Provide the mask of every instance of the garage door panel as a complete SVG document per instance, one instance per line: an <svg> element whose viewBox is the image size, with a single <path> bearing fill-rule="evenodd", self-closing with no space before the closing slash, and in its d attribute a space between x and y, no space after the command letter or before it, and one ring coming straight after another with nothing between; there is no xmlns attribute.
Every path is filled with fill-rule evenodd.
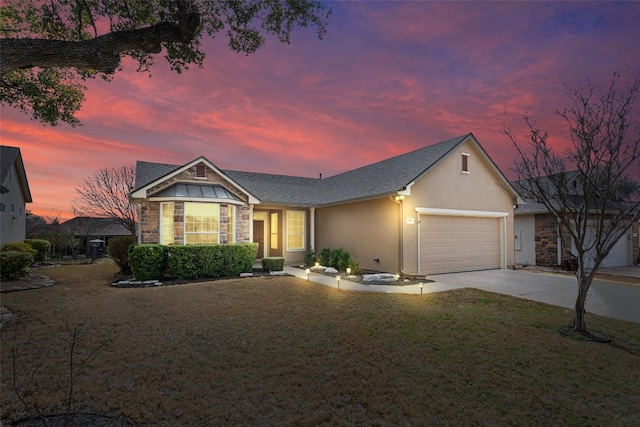
<svg viewBox="0 0 640 427"><path fill-rule="evenodd" d="M428 274L485 269L500 268L500 218L454 217L423 215L420 222L421 227L420 252L420 269L422 273Z"/></svg>
<svg viewBox="0 0 640 427"><path fill-rule="evenodd" d="M631 236L631 230L619 239L611 250L608 256L602 262L601 267L610 267L627 266L632 265L630 254ZM588 231L587 240L590 243L596 240L596 229L591 226ZM586 261L588 266L593 265L595 256L595 248L589 253L587 253L585 261ZM577 253L575 246L575 242L572 241L572 252Z"/></svg>

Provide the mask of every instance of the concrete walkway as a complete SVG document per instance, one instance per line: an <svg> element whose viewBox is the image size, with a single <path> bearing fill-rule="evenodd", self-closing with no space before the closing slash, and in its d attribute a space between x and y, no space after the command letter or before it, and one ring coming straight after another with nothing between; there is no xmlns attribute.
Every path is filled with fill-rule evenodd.
<svg viewBox="0 0 640 427"><path fill-rule="evenodd" d="M435 282L425 283L422 290L424 294L463 288L474 288L499 293L567 308L573 309L577 293L577 283L575 277L566 275L528 272L503 269L436 275L425 277ZM586 304L588 312L628 321L640 323L640 287L599 280L593 281ZM396 286L388 285L366 285L341 279L339 289L350 290L392 293L421 294L419 285ZM337 289L338 285L335 278L321 274L310 272L309 280ZM307 280L307 273L299 268L285 267L285 273Z"/></svg>

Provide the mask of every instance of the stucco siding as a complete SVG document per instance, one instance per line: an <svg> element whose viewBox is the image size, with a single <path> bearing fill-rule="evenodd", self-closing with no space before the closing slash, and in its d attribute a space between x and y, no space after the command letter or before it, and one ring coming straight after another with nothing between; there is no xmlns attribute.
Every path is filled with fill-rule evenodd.
<svg viewBox="0 0 640 427"><path fill-rule="evenodd" d="M491 167L471 142L465 142L422 177L409 189L411 193L403 199L403 218L404 236L403 243L404 262L403 269L405 273L418 274L419 268L418 233L419 216L416 211L417 207L492 212L507 212L504 228L506 234L504 252L506 256L506 267L514 265L514 227L513 206L516 202L515 197L505 186L503 179ZM468 173L462 173L462 153L468 154Z"/></svg>
<svg viewBox="0 0 640 427"><path fill-rule="evenodd" d="M2 185L10 191L0 194L0 203L4 204L4 212L0 212L0 246L5 243L12 242L22 242L25 238L26 224L25 197L21 188L17 170L14 163L13 164Z"/></svg>
<svg viewBox="0 0 640 427"><path fill-rule="evenodd" d="M325 248L343 248L349 251L354 261L358 263L361 269L365 269L395 273L399 271L399 205L387 198L366 201L316 209L316 253ZM373 260L379 258L379 263Z"/></svg>

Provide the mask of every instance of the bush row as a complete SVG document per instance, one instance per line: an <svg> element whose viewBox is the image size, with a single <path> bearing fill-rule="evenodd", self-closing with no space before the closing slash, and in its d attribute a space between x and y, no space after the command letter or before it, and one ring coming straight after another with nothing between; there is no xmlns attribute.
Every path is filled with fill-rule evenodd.
<svg viewBox="0 0 640 427"><path fill-rule="evenodd" d="M0 252L0 278L3 280L13 280L27 275L28 267L37 262L44 262L47 253L51 250L49 241L40 239L28 239L23 242L11 242L4 244Z"/></svg>
<svg viewBox="0 0 640 427"><path fill-rule="evenodd" d="M346 250L342 248L335 249L323 248L318 254L318 261L324 266L333 267L340 271L346 271L347 268L351 268L351 272L356 275L359 270L359 265L351 257L350 253Z"/></svg>
<svg viewBox="0 0 640 427"><path fill-rule="evenodd" d="M284 257L264 257L262 260L262 268L267 271L282 271L284 268Z"/></svg>
<svg viewBox="0 0 640 427"><path fill-rule="evenodd" d="M34 258L34 262L44 262L46 258L47 254L49 254L51 250L51 244L48 240L40 239L27 239L23 242L31 246L32 249L36 251Z"/></svg>
<svg viewBox="0 0 640 427"><path fill-rule="evenodd" d="M258 246L255 242L246 244L232 244L197 246L166 246L155 244L148 244L134 245L129 248L128 255L129 264L136 280L148 280L161 279L168 275L175 279L195 279L204 278L235 277L243 273L251 273L253 266L253 262L257 254Z"/></svg>
<svg viewBox="0 0 640 427"><path fill-rule="evenodd" d="M109 255L124 274L131 273L131 270L128 253L130 247L136 243L134 236L118 236L112 238L109 240L108 253Z"/></svg>
<svg viewBox="0 0 640 427"><path fill-rule="evenodd" d="M30 252L11 250L2 250L0 253L0 278L3 280L13 280L27 275L28 267L33 264L34 260L33 254Z"/></svg>

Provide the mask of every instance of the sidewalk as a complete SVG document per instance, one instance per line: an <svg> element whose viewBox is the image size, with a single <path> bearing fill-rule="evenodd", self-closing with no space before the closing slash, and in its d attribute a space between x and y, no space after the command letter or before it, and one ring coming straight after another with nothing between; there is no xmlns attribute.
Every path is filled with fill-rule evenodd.
<svg viewBox="0 0 640 427"><path fill-rule="evenodd" d="M418 284L406 285L367 285L341 278L338 285L336 278L320 273L310 272L308 278L306 272L302 269L293 267L285 266L284 271L286 274L327 286L344 290L390 293L415 294L424 294L445 291L467 287L468 286L458 286L435 282L424 282L422 290Z"/></svg>

